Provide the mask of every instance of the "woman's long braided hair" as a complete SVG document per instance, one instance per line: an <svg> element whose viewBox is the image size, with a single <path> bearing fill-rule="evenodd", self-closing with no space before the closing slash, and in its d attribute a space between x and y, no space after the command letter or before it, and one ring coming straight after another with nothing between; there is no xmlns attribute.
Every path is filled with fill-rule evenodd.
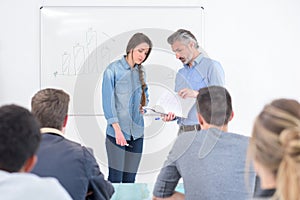
<svg viewBox="0 0 300 200"><path fill-rule="evenodd" d="M144 60L141 64L138 65L139 74L139 78L141 83L142 92L141 99L141 106L145 106L146 104L146 97L145 90L147 86L144 79L144 72L143 68L142 63L145 62L150 54L152 47L152 43L151 41L145 34L141 33L135 33L130 39L127 45L126 49L126 53L127 55L137 46L142 43L147 43L149 46L149 50Z"/></svg>

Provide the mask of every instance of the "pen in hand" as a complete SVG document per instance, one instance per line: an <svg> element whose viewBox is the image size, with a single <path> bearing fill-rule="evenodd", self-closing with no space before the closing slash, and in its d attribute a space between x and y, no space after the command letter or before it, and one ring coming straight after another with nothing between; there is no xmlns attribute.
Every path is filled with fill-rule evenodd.
<svg viewBox="0 0 300 200"><path fill-rule="evenodd" d="M131 148L133 148L133 146L128 144L128 143L124 145Z"/></svg>

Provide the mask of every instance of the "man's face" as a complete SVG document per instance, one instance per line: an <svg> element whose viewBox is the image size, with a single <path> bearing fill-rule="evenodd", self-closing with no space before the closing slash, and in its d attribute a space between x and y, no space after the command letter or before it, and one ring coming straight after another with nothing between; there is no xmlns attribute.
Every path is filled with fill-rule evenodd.
<svg viewBox="0 0 300 200"><path fill-rule="evenodd" d="M184 64L188 64L192 61L193 55L192 50L190 46L183 43L179 41L175 41L171 47L172 47L172 51L175 53L177 59L182 60L180 61Z"/></svg>

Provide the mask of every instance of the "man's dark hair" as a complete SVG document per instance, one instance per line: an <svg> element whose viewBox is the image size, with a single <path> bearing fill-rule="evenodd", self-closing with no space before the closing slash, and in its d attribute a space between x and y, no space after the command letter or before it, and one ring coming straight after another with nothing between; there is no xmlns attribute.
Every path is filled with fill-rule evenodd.
<svg viewBox="0 0 300 200"><path fill-rule="evenodd" d="M33 114L39 121L42 127L46 127L53 128L60 130L63 126L64 120L67 115L68 111L68 107L70 99L69 95L62 90L50 88L49 88L38 91L32 98L31 105L31 111Z"/></svg>
<svg viewBox="0 0 300 200"><path fill-rule="evenodd" d="M22 107L15 105L6 105L1 107L0 108L0 169L10 172L18 172L23 166L28 159L34 155L39 145L41 135L40 132L40 127L38 122L30 112L26 109Z"/></svg>
<svg viewBox="0 0 300 200"><path fill-rule="evenodd" d="M225 88L218 86L208 86L210 87L203 88L199 90L199 93L197 97L197 109L199 114L201 114L207 123L218 126L227 125L231 115L232 111L232 106L231 97L227 90Z"/></svg>

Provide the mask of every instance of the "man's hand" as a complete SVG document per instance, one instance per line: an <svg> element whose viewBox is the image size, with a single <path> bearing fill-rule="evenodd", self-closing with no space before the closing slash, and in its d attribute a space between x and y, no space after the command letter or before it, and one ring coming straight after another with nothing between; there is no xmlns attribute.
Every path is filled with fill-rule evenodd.
<svg viewBox="0 0 300 200"><path fill-rule="evenodd" d="M186 98L196 98L198 94L198 91L192 90L193 89L183 88L185 89L181 89L178 93L179 96L185 99Z"/></svg>
<svg viewBox="0 0 300 200"><path fill-rule="evenodd" d="M162 115L162 120L166 122L174 120L176 116L175 115L174 113L170 112L166 115Z"/></svg>

